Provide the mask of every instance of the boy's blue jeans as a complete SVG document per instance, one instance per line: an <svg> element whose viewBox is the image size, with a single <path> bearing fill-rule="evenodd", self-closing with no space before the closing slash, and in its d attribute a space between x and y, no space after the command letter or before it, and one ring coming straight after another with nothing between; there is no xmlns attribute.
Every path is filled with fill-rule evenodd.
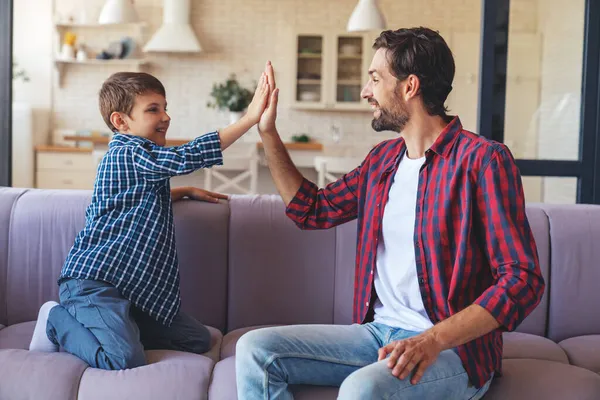
<svg viewBox="0 0 600 400"><path fill-rule="evenodd" d="M157 349L166 349L197 353L204 353L210 349L210 334L207 328L197 321L181 312L175 318L171 326L166 327L132 305L129 300L125 299L113 285L100 281L71 279L62 282L59 287L60 305L52 308L48 317L47 334L49 338L70 353L82 359L92 367L110 370L133 368L146 364L144 350Z"/></svg>
<svg viewBox="0 0 600 400"><path fill-rule="evenodd" d="M452 349L441 352L436 362L427 369L422 379L414 386L409 379L402 380L392 375L386 360L378 362L378 349L391 342L413 336L419 333L375 323L370 323L363 325L300 325L258 329L244 334L236 345L236 373L238 398L246 400L291 400L293 396L287 385L298 384L329 386L340 386L338 399L393 399L397 400L417 399L470 400L480 399L488 390L491 379L480 390L470 385L467 374L458 355Z"/></svg>

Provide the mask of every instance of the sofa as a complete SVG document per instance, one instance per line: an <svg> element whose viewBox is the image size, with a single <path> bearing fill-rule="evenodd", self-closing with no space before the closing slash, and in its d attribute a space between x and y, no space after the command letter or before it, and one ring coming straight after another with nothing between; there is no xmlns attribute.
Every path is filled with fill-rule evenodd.
<svg viewBox="0 0 600 400"><path fill-rule="evenodd" d="M91 191L73 191L0 188L0 399L94 400L99 399L236 399L235 354L237 340L246 332L261 326L289 324L350 324L351 316L356 230L355 222L324 231L301 231L284 215L284 206L278 195L234 196L217 204L184 200L173 204L181 279L182 309L210 327L212 335L212 349L204 355L158 350L147 351L148 365L123 371L107 371L90 368L81 360L65 352L41 353L27 351L39 306L46 301L58 298L56 279L75 236L84 224L84 211L90 200ZM547 285L542 302L514 332L504 333L503 375L495 379L485 399L600 399L600 205L545 205L529 204L527 211L537 244L542 269ZM292 388L296 399L336 399L337 388L298 386Z"/></svg>

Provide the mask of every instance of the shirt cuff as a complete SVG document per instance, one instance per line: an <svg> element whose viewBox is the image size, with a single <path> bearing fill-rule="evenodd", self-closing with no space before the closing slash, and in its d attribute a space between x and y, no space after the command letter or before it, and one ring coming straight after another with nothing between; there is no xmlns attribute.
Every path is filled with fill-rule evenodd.
<svg viewBox="0 0 600 400"><path fill-rule="evenodd" d="M299 223L312 207L314 203L318 189L318 187L313 183L305 178L303 178L302 184L295 195L286 208L286 215L294 221Z"/></svg>

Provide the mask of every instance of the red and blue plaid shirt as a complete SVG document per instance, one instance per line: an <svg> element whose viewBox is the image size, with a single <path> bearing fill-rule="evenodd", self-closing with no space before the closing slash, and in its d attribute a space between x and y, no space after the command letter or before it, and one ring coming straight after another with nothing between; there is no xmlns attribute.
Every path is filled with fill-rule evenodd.
<svg viewBox="0 0 600 400"><path fill-rule="evenodd" d="M537 305L541 299L545 285L541 274L536 246L525 211L525 203L520 174L511 153L506 146L462 129L459 118L455 116L426 153L426 160L419 174L414 241L418 281L426 311L434 324L446 319L473 304L478 304L496 318L501 328L454 349L460 357L473 385L479 388L489 379L494 371L501 373L502 345L502 330L514 330ZM373 282L378 242L380 237L384 209L396 170L406 148L402 137L380 143L369 154L360 166L321 190L306 179L287 209L287 215L302 229L326 229L357 218L358 228L353 314L354 323L362 323L372 319L375 292Z"/></svg>

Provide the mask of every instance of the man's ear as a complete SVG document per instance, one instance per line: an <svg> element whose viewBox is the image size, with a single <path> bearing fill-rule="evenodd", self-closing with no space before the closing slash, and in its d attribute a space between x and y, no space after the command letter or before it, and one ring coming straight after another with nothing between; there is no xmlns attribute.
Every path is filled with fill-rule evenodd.
<svg viewBox="0 0 600 400"><path fill-rule="evenodd" d="M125 132L129 130L129 127L122 114L118 112L112 112L110 116L110 121L113 126L119 131L121 132Z"/></svg>
<svg viewBox="0 0 600 400"><path fill-rule="evenodd" d="M416 96L420 93L420 79L416 75L412 74L405 79L405 84L403 90L403 94L406 100L407 100Z"/></svg>

